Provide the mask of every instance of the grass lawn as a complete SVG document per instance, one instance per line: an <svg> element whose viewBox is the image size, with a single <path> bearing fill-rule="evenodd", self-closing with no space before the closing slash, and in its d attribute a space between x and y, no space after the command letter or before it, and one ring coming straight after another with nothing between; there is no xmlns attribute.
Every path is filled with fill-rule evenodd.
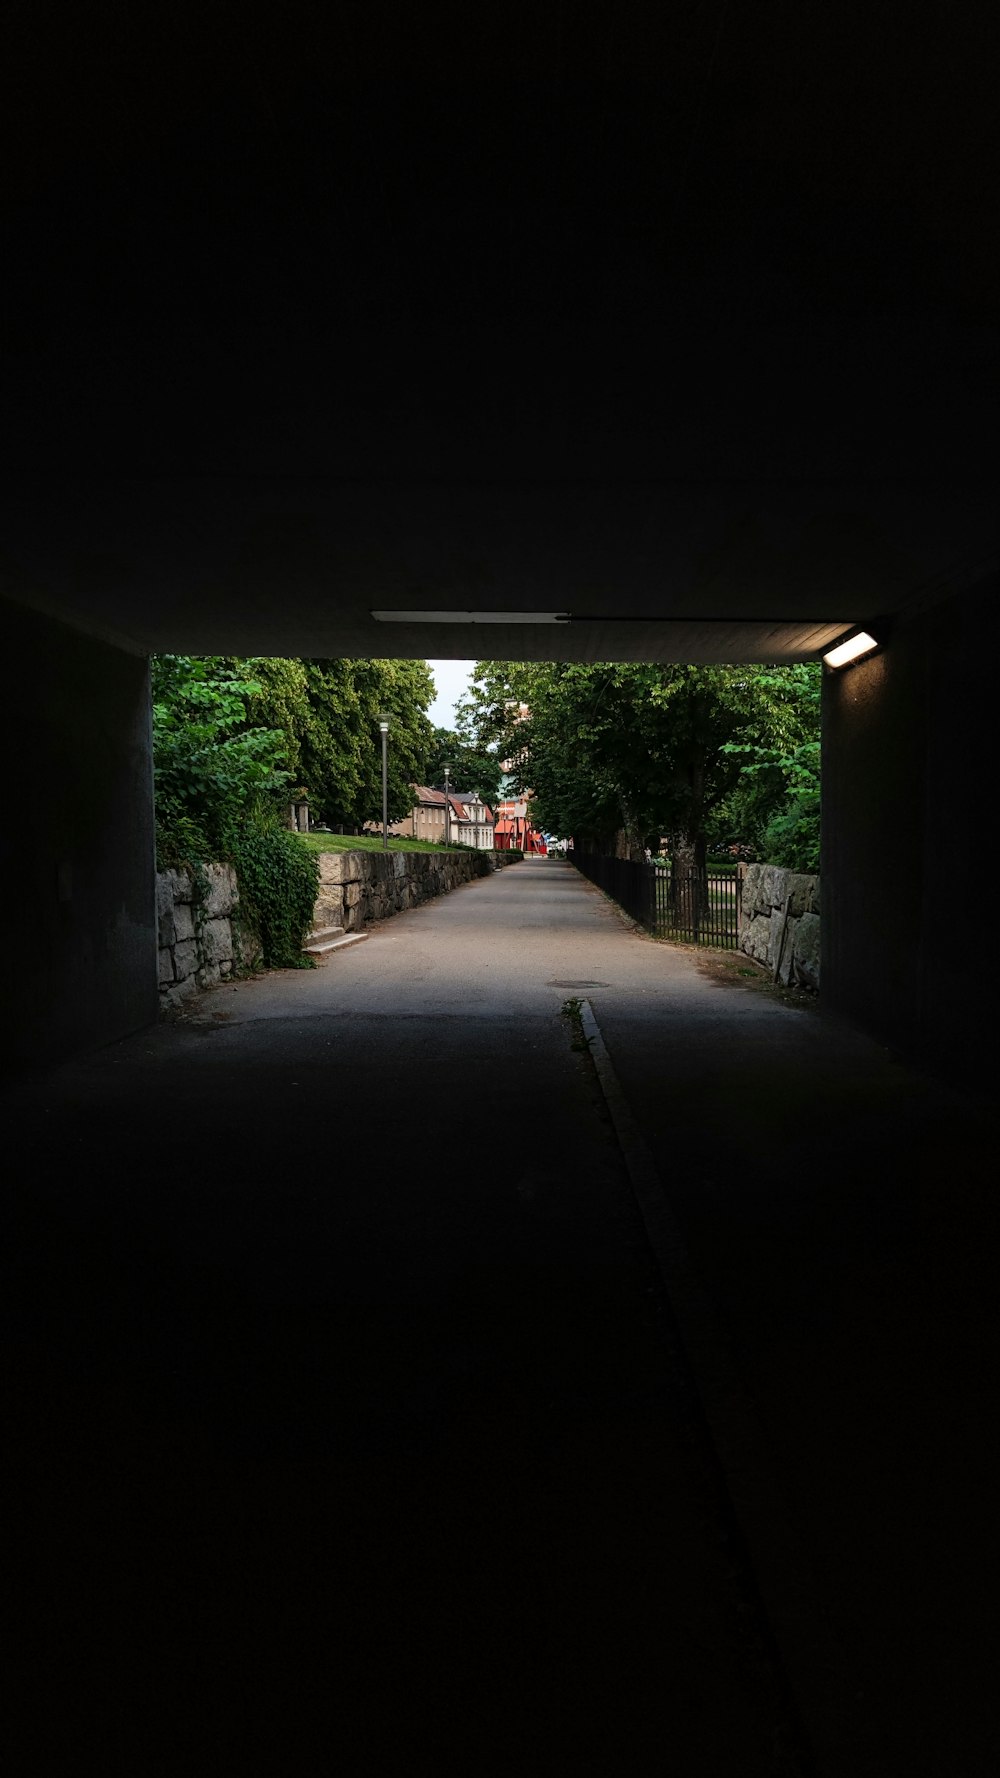
<svg viewBox="0 0 1000 1778"><path fill-rule="evenodd" d="M303 844L312 852L381 851L383 846L381 835L347 835L311 832L298 835ZM436 843L390 835L388 842L390 851L417 852L454 852L462 849L457 847L446 847Z"/></svg>

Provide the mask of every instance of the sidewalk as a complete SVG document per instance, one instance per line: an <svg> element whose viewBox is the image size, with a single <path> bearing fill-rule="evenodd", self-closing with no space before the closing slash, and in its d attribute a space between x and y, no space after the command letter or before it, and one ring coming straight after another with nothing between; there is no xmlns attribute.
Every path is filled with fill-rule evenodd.
<svg viewBox="0 0 1000 1778"><path fill-rule="evenodd" d="M996 1463L988 1410L995 1352L987 1130L983 1116L821 1017L712 980L689 952L637 936L570 866L539 859L375 927L368 942L313 973L287 972L205 996L196 1021L161 1028L18 1088L3 1105L14 1154L5 1298L18 1373L5 1421L19 1459L27 1575L21 1648L33 1770L74 1773L95 1748L107 1773L373 1773L431 1763L444 1773L608 1773L861 1778L838 1761L853 1737L873 1773L976 1778L996 1769L989 1548ZM803 1688L768 1550L729 1507L747 1488L711 1445L601 1090L560 1009L568 999L587 999L756 1424L787 1522L834 1667ZM828 1739L822 1689L843 1717Z"/></svg>
<svg viewBox="0 0 1000 1778"><path fill-rule="evenodd" d="M604 1108L560 1010L567 993L533 980L533 945L552 948L543 866L518 868L394 921L320 972L274 977L204 998L200 1023L163 1028L26 1086L5 1105L19 1132L18 1266L6 1282L20 1373L5 1421L18 1455L25 1575L18 1695L33 1698L24 1757L34 1771L75 1773L97 1753L107 1774L373 1774L426 1767L453 1774L654 1773L666 1757L685 1773L798 1778L797 1728L659 1300L658 1286Z"/></svg>

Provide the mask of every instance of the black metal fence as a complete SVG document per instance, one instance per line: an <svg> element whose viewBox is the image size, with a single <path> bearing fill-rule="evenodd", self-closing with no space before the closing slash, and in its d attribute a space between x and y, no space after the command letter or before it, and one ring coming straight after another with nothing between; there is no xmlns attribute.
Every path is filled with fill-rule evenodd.
<svg viewBox="0 0 1000 1778"><path fill-rule="evenodd" d="M588 879L616 901L629 915L655 935L718 948L736 948L738 936L743 873L738 870L722 872L675 872L671 867L574 852L573 861Z"/></svg>

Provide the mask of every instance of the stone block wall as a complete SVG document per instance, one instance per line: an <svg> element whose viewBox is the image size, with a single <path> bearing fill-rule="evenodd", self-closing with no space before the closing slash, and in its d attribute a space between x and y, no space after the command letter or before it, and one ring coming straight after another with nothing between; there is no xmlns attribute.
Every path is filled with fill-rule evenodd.
<svg viewBox="0 0 1000 1778"><path fill-rule="evenodd" d="M172 870L157 874L157 899L160 1005L164 1010L175 1006L197 990L212 987L232 974L236 963L238 940L233 930L233 916L239 900L236 876L231 867L219 863L202 866L202 882L199 886L190 872Z"/></svg>
<svg viewBox="0 0 1000 1778"><path fill-rule="evenodd" d="M372 921L384 919L490 873L518 859L509 854L475 851L449 852L350 851L319 854L320 884L313 919L313 931L341 925L347 931L360 929Z"/></svg>
<svg viewBox="0 0 1000 1778"><path fill-rule="evenodd" d="M778 965L778 977L782 982L818 990L820 983L820 877L766 864L752 864L746 867L743 883L738 948L773 971ZM790 897L791 903L786 924L785 911Z"/></svg>
<svg viewBox="0 0 1000 1778"><path fill-rule="evenodd" d="M242 935L233 922L239 899L236 875L229 865L211 864L202 867L202 885L197 885L191 872L172 870L156 874L160 1007L168 1012L197 991L218 985L241 967L252 965L255 951L252 935ZM313 918L313 931L340 925L348 932L389 916L520 860L521 854L469 851L451 853L345 852L319 854L320 886Z"/></svg>

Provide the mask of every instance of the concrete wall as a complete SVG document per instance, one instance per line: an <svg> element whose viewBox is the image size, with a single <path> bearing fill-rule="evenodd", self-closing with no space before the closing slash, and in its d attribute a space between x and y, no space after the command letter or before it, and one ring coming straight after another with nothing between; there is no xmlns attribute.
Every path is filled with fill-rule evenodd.
<svg viewBox="0 0 1000 1778"><path fill-rule="evenodd" d="M823 898L822 966L824 1000L875 1032L964 1078L987 1079L995 1040L997 968L995 842L996 806L998 583L994 577L895 626L882 653L838 674L824 675Z"/></svg>
<svg viewBox="0 0 1000 1778"><path fill-rule="evenodd" d="M19 607L0 600L0 636L5 667L3 689L5 809L0 831L0 881L5 902L2 1053L5 1065L46 1061L107 1041L150 1023L158 1016L150 705L147 661Z"/></svg>

